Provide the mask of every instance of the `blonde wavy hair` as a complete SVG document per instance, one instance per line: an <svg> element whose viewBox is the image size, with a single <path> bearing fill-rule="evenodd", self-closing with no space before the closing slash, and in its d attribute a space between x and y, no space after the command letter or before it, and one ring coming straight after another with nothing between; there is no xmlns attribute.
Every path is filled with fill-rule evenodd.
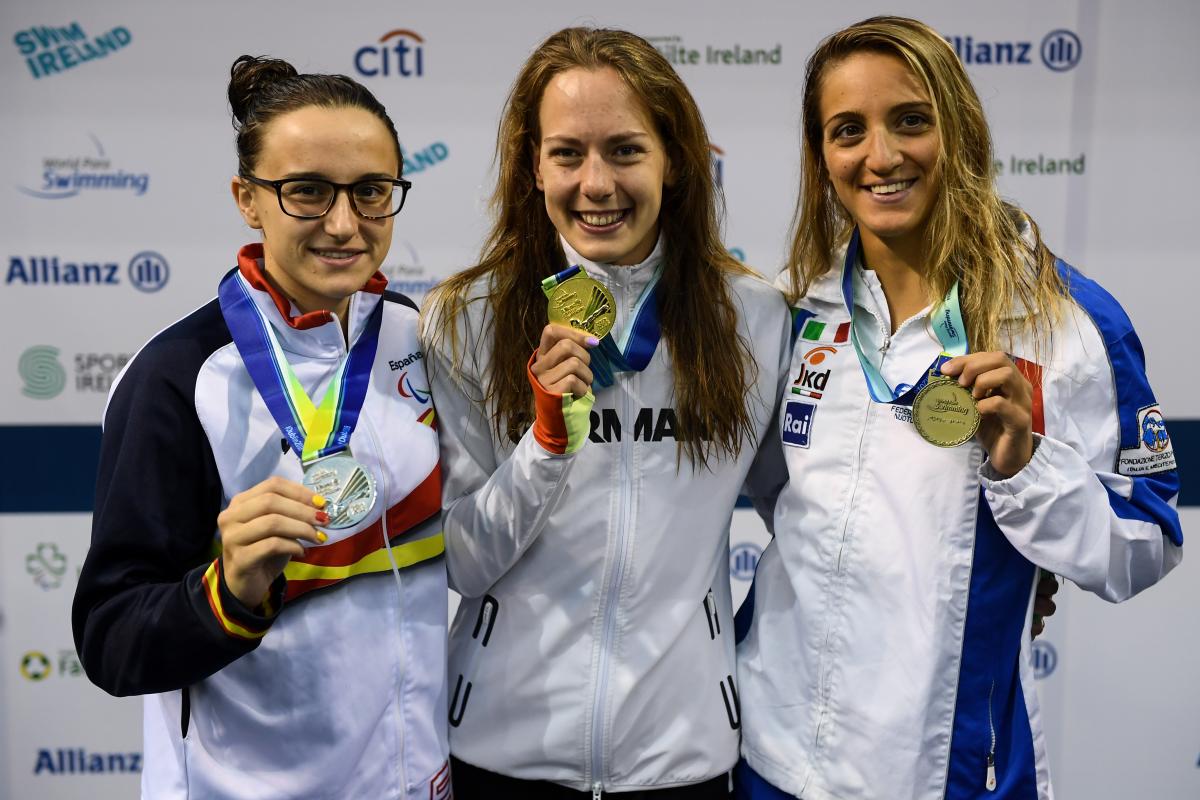
<svg viewBox="0 0 1200 800"><path fill-rule="evenodd" d="M533 402L525 371L529 355L538 345L542 328L547 324L547 304L539 286L543 278L567 266L565 254L535 182L534 156L540 144L539 111L544 90L555 76L570 69L613 69L643 104L668 152L674 180L664 188L659 220L665 260L659 290L662 339L671 356L680 451L695 464L706 465L713 454L736 455L745 441L753 442L753 422L746 402L758 368L747 343L738 333L738 312L726 282L727 274L754 274L727 253L720 237L718 195L712 170L708 135L697 105L681 79L657 49L637 35L620 30L568 28L551 35L526 61L509 93L497 136L498 177L491 203L494 220L478 265L452 276L434 290L426 307L426 337L432 344L447 342L455 364L463 356L457 334L473 286L483 280L492 317L490 375L482 402L487 403L497 437L516 441L532 422Z"/></svg>
<svg viewBox="0 0 1200 800"><path fill-rule="evenodd" d="M990 130L978 96L957 55L944 38L924 23L903 17L881 16L859 22L824 39L807 63L802 109L803 114L801 186L792 228L792 244L787 266L790 278L789 301L795 303L817 279L833 268L830 255L847 241L855 223L837 197L828 176L822 148L821 89L827 73L853 54L867 51L901 59L925 88L931 102L941 147L936 169L941 183L927 222L927 264L925 273L931 304L942 299L956 280L960 281L960 295L971 351L1001 350L1016 332L1039 320L1033 331L1036 345L1059 317L1067 288L1035 222L1017 208L1003 201L996 191ZM1005 328L1003 321L1015 316L1024 320L1017 328Z"/></svg>

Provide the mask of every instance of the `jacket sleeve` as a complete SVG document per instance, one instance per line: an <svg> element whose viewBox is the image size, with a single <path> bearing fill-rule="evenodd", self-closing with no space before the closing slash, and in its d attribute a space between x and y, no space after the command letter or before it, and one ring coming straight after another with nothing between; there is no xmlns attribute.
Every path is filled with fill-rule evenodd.
<svg viewBox="0 0 1200 800"><path fill-rule="evenodd" d="M1031 561L1114 603L1127 599L1159 580L1181 560L1182 534L1175 503L1179 482L1169 438L1145 372L1145 360L1140 342L1120 306L1098 286L1074 274L1071 287L1081 308L1068 312L1064 330L1056 332L1055 350L1065 358L1062 369L1025 368L1035 378L1034 429L1041 414L1046 435L1038 440L1031 462L1013 478L998 481L986 462L981 469L985 497L998 524L1015 547Z"/></svg>
<svg viewBox="0 0 1200 800"><path fill-rule="evenodd" d="M284 580L277 581L260 611L244 608L226 587L220 558L213 558L217 516L222 507L223 493L210 446L194 410L195 371L180 366L194 360L171 343L150 344L134 359L114 388L105 414L90 547L73 601L72 620L76 648L89 679L106 691L119 696L170 691L199 682L254 648L271 623L271 610L280 608Z"/></svg>
<svg viewBox="0 0 1200 800"><path fill-rule="evenodd" d="M507 455L500 455L482 386L481 370L475 368L491 349L477 331L461 331L459 341L467 343L457 364L435 344L427 344L428 369L439 422L438 432L443 476L443 527L450 587L469 598L481 596L518 561L545 528L548 518L569 489L566 479L588 436L593 395L577 399L546 393L529 374L528 379L535 385L536 421Z"/></svg>
<svg viewBox="0 0 1200 800"><path fill-rule="evenodd" d="M742 488L742 494L749 499L770 534L774 535L774 511L777 499L788 481L788 470L782 445L779 425L781 405L786 401L791 364L792 334L792 314L784 313L781 320L779 335L769 340L765 336L757 343L756 354L760 369L769 369L773 381L760 381L760 385L772 387L774 391L765 430L758 444L758 449ZM780 298L779 305L786 307Z"/></svg>

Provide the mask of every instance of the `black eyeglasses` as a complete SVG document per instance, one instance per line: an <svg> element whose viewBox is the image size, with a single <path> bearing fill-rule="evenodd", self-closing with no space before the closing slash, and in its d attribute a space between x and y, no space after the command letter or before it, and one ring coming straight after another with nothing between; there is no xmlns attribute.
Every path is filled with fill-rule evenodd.
<svg viewBox="0 0 1200 800"><path fill-rule="evenodd" d="M257 185L275 190L281 210L287 215L302 219L314 219L322 217L334 206L338 190L346 190L354 211L363 218L374 220L387 218L396 215L403 207L411 182L404 179L372 178L347 184L316 178L300 178L271 181L248 175L241 175L243 179Z"/></svg>

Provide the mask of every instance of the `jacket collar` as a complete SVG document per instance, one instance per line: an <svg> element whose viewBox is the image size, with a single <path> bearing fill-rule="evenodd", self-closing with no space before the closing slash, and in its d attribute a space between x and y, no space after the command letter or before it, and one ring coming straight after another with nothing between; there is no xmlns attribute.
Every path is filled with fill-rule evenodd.
<svg viewBox="0 0 1200 800"><path fill-rule="evenodd" d="M302 314L292 301L279 291L267 280L263 267L263 246L260 242L243 246L236 255L240 277L253 290L249 294L265 318L270 321L282 347L286 351L309 357L339 357L346 352L346 344L341 335L340 322L336 314L325 309ZM369 316L382 297L387 284L386 278L378 270L357 293L351 296L348 311L349 342L354 343L362 332Z"/></svg>
<svg viewBox="0 0 1200 800"><path fill-rule="evenodd" d="M648 258L635 265L621 266L588 260L575 251L564 238L560 236L560 241L567 258L568 264L581 266L587 274L600 280L607 285L616 286L622 289L638 292L648 283L663 260L663 247L661 234Z"/></svg>

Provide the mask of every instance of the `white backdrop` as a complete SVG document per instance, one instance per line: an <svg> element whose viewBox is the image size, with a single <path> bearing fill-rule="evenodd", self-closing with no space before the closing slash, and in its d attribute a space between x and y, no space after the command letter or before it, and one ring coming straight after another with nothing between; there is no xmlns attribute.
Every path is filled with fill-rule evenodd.
<svg viewBox="0 0 1200 800"><path fill-rule="evenodd" d="M303 70L341 72L360 78L388 107L400 130L412 190L386 268L393 286L419 299L430 284L473 261L484 233L496 122L509 85L525 56L549 33L571 23L625 27L653 39L677 64L705 113L728 204L727 245L759 270L773 274L782 260L798 171L798 105L805 58L823 35L876 12L904 13L927 20L956 44L986 104L994 128L1001 189L1036 216L1052 249L1096 278L1121 299L1136 324L1185 470L1200 411L1192 365L1199 326L1190 308L1200 284L1195 253L1197 156L1200 6L1189 0L1138 3L1066 1L836 3L610 0L599 13L593 5L527 0L521 4L287 0L184 2L53 0L7 0L0 8L0 158L1 336L9 343L0 359L0 441L10 464L0 492L0 636L0 798L123 798L137 795L141 702L108 698L83 678L71 642L69 604L86 547L97 432L108 384L127 358L155 332L212 297L238 246L251 240L228 195L235 159L225 91L230 63L241 53L279 55ZM1117 608L1068 587L1040 649L1052 766L1061 798L1200 798L1200 652L1196 566L1187 560L1164 584ZM739 511L734 526L735 597L741 598L763 533L751 514ZM1186 509L1185 530L1200 520L1200 511ZM726 63L749 51L749 63Z"/></svg>

